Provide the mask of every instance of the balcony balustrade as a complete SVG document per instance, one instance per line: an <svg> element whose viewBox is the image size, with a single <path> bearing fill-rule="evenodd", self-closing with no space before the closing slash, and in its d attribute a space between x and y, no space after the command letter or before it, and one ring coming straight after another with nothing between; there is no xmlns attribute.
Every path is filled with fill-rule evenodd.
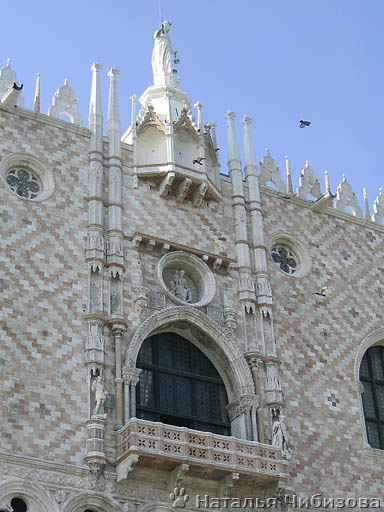
<svg viewBox="0 0 384 512"><path fill-rule="evenodd" d="M138 464L150 466L156 463L157 467L161 466L165 469L169 469L181 463L189 464L190 468L188 474L207 476L207 472L212 478L222 478L224 473L238 473L239 477L252 483L263 484L267 485L278 480L284 480L287 476L286 466L287 462L282 458L280 449L253 441L249 441L165 424L133 418L118 432L118 444L117 463L121 463L131 455L139 456Z"/></svg>

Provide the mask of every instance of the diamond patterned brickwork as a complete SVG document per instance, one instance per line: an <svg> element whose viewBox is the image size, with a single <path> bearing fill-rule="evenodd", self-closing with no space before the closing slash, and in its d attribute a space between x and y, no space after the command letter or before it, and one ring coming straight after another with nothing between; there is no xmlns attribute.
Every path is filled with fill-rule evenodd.
<svg viewBox="0 0 384 512"><path fill-rule="evenodd" d="M284 274L268 259L275 304L275 328L280 357L283 362L281 367L286 401L287 421L294 453L295 463L291 464L294 488L303 496L309 496L315 492L328 496L349 496L352 490L355 496L382 496L382 463L373 450L364 447L364 428L360 416L360 396L356 389L353 370L355 357L359 344L369 333L382 326L384 314L377 291L384 283L382 260L379 256L383 246L383 233L378 230L372 238L365 235L373 229L327 214L319 215L304 207L278 198L274 194L264 193L262 200L267 243L275 231L289 232L306 246L312 259L312 268L320 271L301 278L290 277ZM297 297L296 301L288 300L284 290L294 282ZM330 390L338 397L337 407L330 407L325 402ZM327 286L325 299L317 302L316 293L322 286ZM369 474L369 479L360 476ZM345 259L342 252L349 256Z"/></svg>
<svg viewBox="0 0 384 512"><path fill-rule="evenodd" d="M0 298L2 306L0 315L0 451L65 462L81 462L83 455L84 438L83 423L87 413L87 397L83 359L83 348L86 328L82 315L82 305L86 302L87 284L86 267L83 262L84 256L83 239L86 234L87 210L85 199L87 192L88 147L89 139L85 130L81 136L73 130L62 130L51 124L40 123L18 116L1 113L0 120L1 139L0 156L2 160L9 152L25 152L35 155L54 175L56 183L55 191L51 198L42 202L25 201L17 197L0 184L0 219L2 242L0 258Z"/></svg>

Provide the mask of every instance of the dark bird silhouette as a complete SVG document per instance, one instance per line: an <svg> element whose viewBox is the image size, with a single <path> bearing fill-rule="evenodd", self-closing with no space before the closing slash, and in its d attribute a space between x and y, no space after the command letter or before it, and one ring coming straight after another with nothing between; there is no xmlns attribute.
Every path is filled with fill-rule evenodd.
<svg viewBox="0 0 384 512"><path fill-rule="evenodd" d="M220 150L220 148L215 148L215 150L216 152Z"/></svg>
<svg viewBox="0 0 384 512"><path fill-rule="evenodd" d="M308 127L312 124L310 123L312 122L304 120L300 120L300 128L303 128Z"/></svg>
<svg viewBox="0 0 384 512"><path fill-rule="evenodd" d="M207 159L203 157L198 157L198 158L193 160L193 164L203 165L202 163L202 159L203 160Z"/></svg>
<svg viewBox="0 0 384 512"><path fill-rule="evenodd" d="M23 88L23 84L19 85L15 82L14 84L13 82L12 88L17 91L21 91Z"/></svg>

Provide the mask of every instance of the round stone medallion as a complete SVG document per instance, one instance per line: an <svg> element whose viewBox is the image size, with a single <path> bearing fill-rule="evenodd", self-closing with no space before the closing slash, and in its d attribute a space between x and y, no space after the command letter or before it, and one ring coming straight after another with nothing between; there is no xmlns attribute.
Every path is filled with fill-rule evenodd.
<svg viewBox="0 0 384 512"><path fill-rule="evenodd" d="M200 259L194 255L180 251L176 251L167 254L162 257L158 264L157 271L159 280L168 298L177 304L187 305L188 304L198 307L204 306L208 304L213 300L215 293L215 280L213 274L207 265Z"/></svg>

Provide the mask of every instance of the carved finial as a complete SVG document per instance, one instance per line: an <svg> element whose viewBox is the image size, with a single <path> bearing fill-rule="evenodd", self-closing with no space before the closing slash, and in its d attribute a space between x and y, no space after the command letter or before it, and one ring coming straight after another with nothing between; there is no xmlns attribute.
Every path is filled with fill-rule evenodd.
<svg viewBox="0 0 384 512"><path fill-rule="evenodd" d="M342 182L346 182L346 178L345 174L342 174Z"/></svg>
<svg viewBox="0 0 384 512"><path fill-rule="evenodd" d="M11 63L11 59L9 57L7 60L6 67L10 67Z"/></svg>
<svg viewBox="0 0 384 512"><path fill-rule="evenodd" d="M326 193L330 193L330 183L329 176L327 171L325 171L325 181Z"/></svg>
<svg viewBox="0 0 384 512"><path fill-rule="evenodd" d="M34 102L33 106L33 110L35 113L39 113L40 111L40 75L41 74L37 73L35 91Z"/></svg>
<svg viewBox="0 0 384 512"><path fill-rule="evenodd" d="M288 156L285 157L286 161L286 168L287 182L288 194L293 194L293 189L291 173L289 160Z"/></svg>
<svg viewBox="0 0 384 512"><path fill-rule="evenodd" d="M366 188L364 186L363 191L364 202L365 212L365 216L366 220L370 220L371 218L369 206L367 192Z"/></svg>
<svg viewBox="0 0 384 512"><path fill-rule="evenodd" d="M266 152L269 157L270 155L270 149L268 148L266 148Z"/></svg>
<svg viewBox="0 0 384 512"><path fill-rule="evenodd" d="M244 115L246 116L244 116L242 121L243 125L247 124L251 124L252 122L252 118L249 118L251 117Z"/></svg>
<svg viewBox="0 0 384 512"><path fill-rule="evenodd" d="M198 100L194 105L194 106L197 110L197 125L199 130L202 130L202 121L201 110L203 106Z"/></svg>
<svg viewBox="0 0 384 512"><path fill-rule="evenodd" d="M305 167L308 168L309 166L309 162L307 159L305 162Z"/></svg>
<svg viewBox="0 0 384 512"><path fill-rule="evenodd" d="M236 113L233 112L228 110L225 115L224 117L229 120L230 119L234 119L236 117Z"/></svg>

